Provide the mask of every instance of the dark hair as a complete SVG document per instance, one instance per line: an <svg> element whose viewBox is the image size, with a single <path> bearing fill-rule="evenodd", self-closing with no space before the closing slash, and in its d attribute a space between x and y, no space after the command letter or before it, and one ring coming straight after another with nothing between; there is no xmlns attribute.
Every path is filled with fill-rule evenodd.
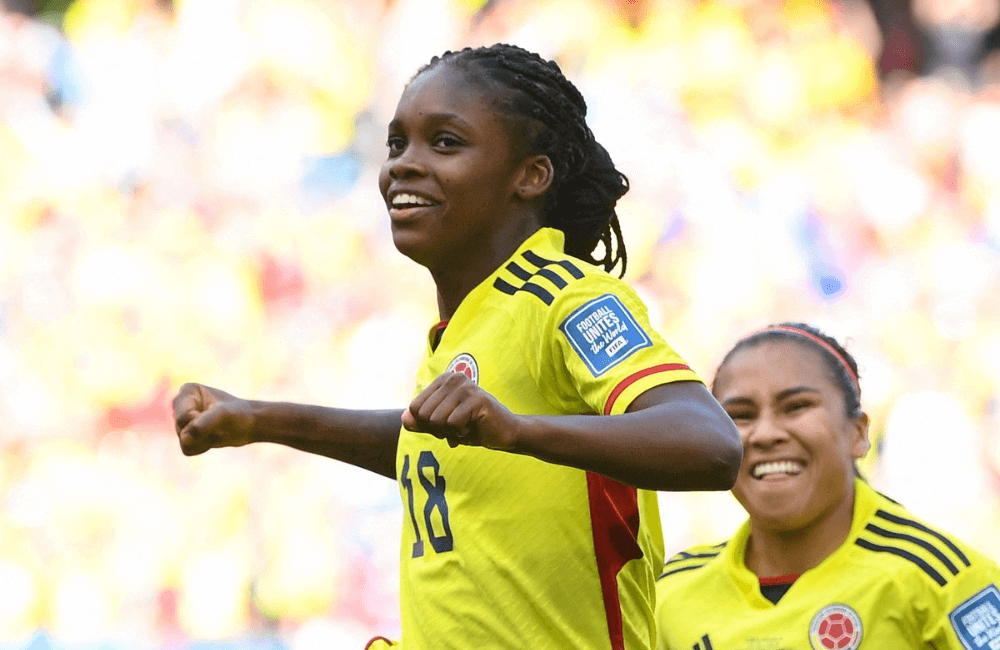
<svg viewBox="0 0 1000 650"><path fill-rule="evenodd" d="M557 64L514 45L496 44L492 46L445 52L420 69L414 77L442 63L453 65L466 72L469 80L485 87L497 95L495 104L503 114L515 147L524 142L524 155L543 154L549 157L554 169L554 178L543 205L543 224L561 230L565 236L565 249L568 254L611 271L621 262L621 276L626 272L627 255L615 207L617 200L629 190L628 179L616 169L607 151L596 140L585 120L587 106L582 94L564 75ZM599 242L604 244L604 256L598 260L593 254Z"/></svg>
<svg viewBox="0 0 1000 650"><path fill-rule="evenodd" d="M860 387L857 380L859 376L857 362L837 340L814 327L804 323L787 322L776 325L771 325L742 339L725 355L716 372L716 377L733 355L744 349L755 347L765 342L779 339L796 341L819 351L829 372L843 395L848 417L857 418L862 414L860 402ZM713 381L712 393L716 392Z"/></svg>

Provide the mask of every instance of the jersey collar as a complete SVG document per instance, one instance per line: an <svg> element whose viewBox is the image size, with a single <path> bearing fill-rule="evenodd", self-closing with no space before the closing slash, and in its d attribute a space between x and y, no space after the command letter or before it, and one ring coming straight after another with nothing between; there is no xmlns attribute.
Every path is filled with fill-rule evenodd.
<svg viewBox="0 0 1000 650"><path fill-rule="evenodd" d="M744 559L750 532L749 520L746 520L720 554L720 558L726 565L732 577L740 591L751 605L759 609L767 609L775 606L760 593L758 577L746 567ZM817 566L803 573L797 582L821 578L832 567L838 566L838 558L850 551L854 539L863 531L866 524L878 507L877 492L863 480L854 478L855 498L851 527L845 542Z"/></svg>
<svg viewBox="0 0 1000 650"><path fill-rule="evenodd" d="M533 233L520 245L516 251L465 297L447 322L448 327L441 337L448 336L448 331L453 331L478 312L480 305L488 295L496 278L503 269L527 250L533 249L544 256L546 253L560 255L564 254L565 237L563 232L557 229L549 227L542 227ZM429 329L427 339L429 352L433 353L431 346L440 323L437 323ZM438 348L442 344L439 339Z"/></svg>

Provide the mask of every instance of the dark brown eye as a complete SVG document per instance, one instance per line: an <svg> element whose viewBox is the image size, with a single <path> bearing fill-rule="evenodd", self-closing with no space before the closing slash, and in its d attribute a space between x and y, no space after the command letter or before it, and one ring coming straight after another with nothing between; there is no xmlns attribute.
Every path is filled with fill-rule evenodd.
<svg viewBox="0 0 1000 650"><path fill-rule="evenodd" d="M445 134L440 136L435 139L435 145L440 147L447 148L453 148L461 145L462 142L453 136Z"/></svg>
<svg viewBox="0 0 1000 650"><path fill-rule="evenodd" d="M798 400L789 403L786 408L790 412L800 411L811 406L812 402L805 400Z"/></svg>
<svg viewBox="0 0 1000 650"><path fill-rule="evenodd" d="M387 141L386 146L388 147L390 154L398 153L405 149L406 143L404 139L399 137L390 137Z"/></svg>

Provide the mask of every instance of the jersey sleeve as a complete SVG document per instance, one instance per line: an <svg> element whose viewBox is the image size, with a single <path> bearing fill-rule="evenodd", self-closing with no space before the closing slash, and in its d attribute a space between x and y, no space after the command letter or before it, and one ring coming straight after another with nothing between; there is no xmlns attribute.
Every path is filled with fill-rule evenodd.
<svg viewBox="0 0 1000 650"><path fill-rule="evenodd" d="M676 381L703 381L650 325L646 308L633 290L620 280L601 274L594 274L572 284L561 293L549 311L540 352L540 372L544 375L539 383L550 401L558 402L569 413L582 402L590 412L602 414L620 414L643 392L655 386Z"/></svg>
<svg viewBox="0 0 1000 650"><path fill-rule="evenodd" d="M957 576L952 577L939 593L926 617L924 640L938 650L1000 650L1000 567L986 558L973 553L966 553L970 566L960 568Z"/></svg>

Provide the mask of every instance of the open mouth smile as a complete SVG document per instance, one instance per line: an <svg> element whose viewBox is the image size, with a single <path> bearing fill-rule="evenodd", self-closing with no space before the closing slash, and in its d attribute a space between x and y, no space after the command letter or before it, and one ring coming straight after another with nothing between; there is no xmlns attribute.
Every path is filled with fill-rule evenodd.
<svg viewBox="0 0 1000 650"><path fill-rule="evenodd" d="M781 478L789 476L795 476L801 473L804 468L803 463L793 460L780 460L757 463L751 467L751 475L756 479L761 480L771 478Z"/></svg>
<svg viewBox="0 0 1000 650"><path fill-rule="evenodd" d="M388 209L391 217L395 219L406 219L417 215L426 210L439 206L440 202L434 200L422 195L411 192L402 191L394 194L390 196Z"/></svg>

